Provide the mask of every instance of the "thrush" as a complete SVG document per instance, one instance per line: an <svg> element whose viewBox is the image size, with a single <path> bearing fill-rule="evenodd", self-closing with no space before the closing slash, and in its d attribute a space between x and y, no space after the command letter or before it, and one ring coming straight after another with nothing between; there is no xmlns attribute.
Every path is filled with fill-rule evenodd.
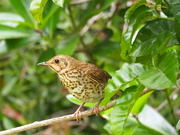
<svg viewBox="0 0 180 135"><path fill-rule="evenodd" d="M74 114L74 119L79 120L81 116L81 114L80 110L85 103L99 102L93 107L92 112L98 115L99 111L98 107L104 95L104 89L107 83L107 82L111 77L107 72L95 65L90 63L80 61L66 55L58 55L45 62L42 62L37 65L40 65L47 66L57 73L63 85L68 91L71 94L76 98L83 102L79 108L78 108Z"/></svg>

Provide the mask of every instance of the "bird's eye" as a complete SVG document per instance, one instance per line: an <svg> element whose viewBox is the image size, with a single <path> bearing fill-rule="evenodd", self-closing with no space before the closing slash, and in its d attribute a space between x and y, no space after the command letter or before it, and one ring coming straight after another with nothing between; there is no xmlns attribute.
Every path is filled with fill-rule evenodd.
<svg viewBox="0 0 180 135"><path fill-rule="evenodd" d="M59 63L59 60L57 59L55 59L55 63Z"/></svg>

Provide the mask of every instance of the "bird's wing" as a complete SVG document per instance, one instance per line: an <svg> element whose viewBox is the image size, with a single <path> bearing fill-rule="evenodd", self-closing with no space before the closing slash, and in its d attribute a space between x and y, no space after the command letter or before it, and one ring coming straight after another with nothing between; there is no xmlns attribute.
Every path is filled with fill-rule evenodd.
<svg viewBox="0 0 180 135"><path fill-rule="evenodd" d="M102 83L106 83L110 78L111 80L111 76L105 71L95 65L91 64L92 67L91 68L87 68L86 72L87 70L87 74L88 78L94 79L92 80Z"/></svg>

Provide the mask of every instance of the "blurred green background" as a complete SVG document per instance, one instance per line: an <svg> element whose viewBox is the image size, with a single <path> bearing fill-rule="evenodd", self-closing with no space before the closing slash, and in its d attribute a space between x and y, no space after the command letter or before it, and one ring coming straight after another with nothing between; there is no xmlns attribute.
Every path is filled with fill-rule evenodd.
<svg viewBox="0 0 180 135"><path fill-rule="evenodd" d="M180 124L177 123L180 117L180 112L179 83L175 83L177 78L178 80L180 53L179 43L180 39L180 10L180 4L179 0L167 1L156 0L147 2L143 0L138 1L134 0L67 0L63 1L59 0L1 0L0 3L0 111L0 130L3 130L50 118L74 113L78 106L70 102L66 97L68 93L63 87L56 74L46 67L37 66L38 63L45 61L58 54L63 54L72 56L79 60L93 63L104 69L114 77L110 83L115 83L118 88L114 92L107 88L105 102L109 101L113 95L113 99L120 97L116 94L119 90L123 90L122 98L128 95L134 95L134 86L138 86L139 95L133 97L133 105L137 100L136 107L124 109L127 117L123 119L122 130L115 127L116 123L113 121L117 118L112 116L112 112L109 120L102 117L91 116L83 119L80 123L73 121L27 131L19 134L55 134L66 135L70 134L77 135L100 135L115 134L123 132L127 135L143 135L141 134L156 135L177 133L180 128ZM164 117L169 125L166 127L169 131L162 130L163 126L156 129L141 122L137 118L127 119L130 112L141 112L146 103L155 109ZM145 87L156 90L137 102L140 93ZM120 81L124 79L122 88L116 81L116 76L121 76ZM128 98L124 98L124 105L129 105ZM133 72L137 69L143 74L142 76ZM140 70L138 65L127 65L126 64L140 63ZM118 112L114 109L114 114L120 114L124 112ZM110 111L103 114L109 117ZM107 97L108 93L112 92L111 97ZM130 76L132 71L135 75L134 77ZM132 78L127 82L126 77ZM145 107L147 112L149 108ZM62 1L62 4L57 3ZM151 115L146 112L145 114Z"/></svg>

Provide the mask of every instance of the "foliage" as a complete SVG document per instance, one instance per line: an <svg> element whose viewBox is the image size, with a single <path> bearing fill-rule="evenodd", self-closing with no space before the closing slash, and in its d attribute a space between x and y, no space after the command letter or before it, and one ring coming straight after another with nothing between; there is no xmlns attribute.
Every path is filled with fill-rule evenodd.
<svg viewBox="0 0 180 135"><path fill-rule="evenodd" d="M180 4L179 0L141 0L137 1L99 0L84 0L80 1L72 0L13 0L3 0L0 3L0 88L0 110L0 129L2 130L26 124L32 122L52 117L56 114L63 115L73 113L76 108L70 109L74 106L67 99L75 103L80 104L81 102L69 95L65 98L67 92L62 86L55 74L46 68L37 66L38 62L45 61L55 55L60 54L70 55L80 60L93 63L104 69L112 75L112 79L108 81L107 87L105 89L105 97L101 104L104 105L111 100L116 99L116 106L109 111L103 112L109 119L106 121L102 118L92 116L88 124L83 123L83 131L79 132L76 128L70 127L70 123L63 123L68 125L65 129L61 124L57 131L57 126L47 127L53 131L69 134L109 134L138 135L142 134L153 135L174 135L178 134L180 128L178 118L180 114L178 114L180 106L178 72L179 74L180 50ZM44 129L37 129L22 134L31 134ZM152 90L149 93L142 95L142 90ZM95 103L85 105L91 108ZM168 106L161 107L164 103Z"/></svg>

